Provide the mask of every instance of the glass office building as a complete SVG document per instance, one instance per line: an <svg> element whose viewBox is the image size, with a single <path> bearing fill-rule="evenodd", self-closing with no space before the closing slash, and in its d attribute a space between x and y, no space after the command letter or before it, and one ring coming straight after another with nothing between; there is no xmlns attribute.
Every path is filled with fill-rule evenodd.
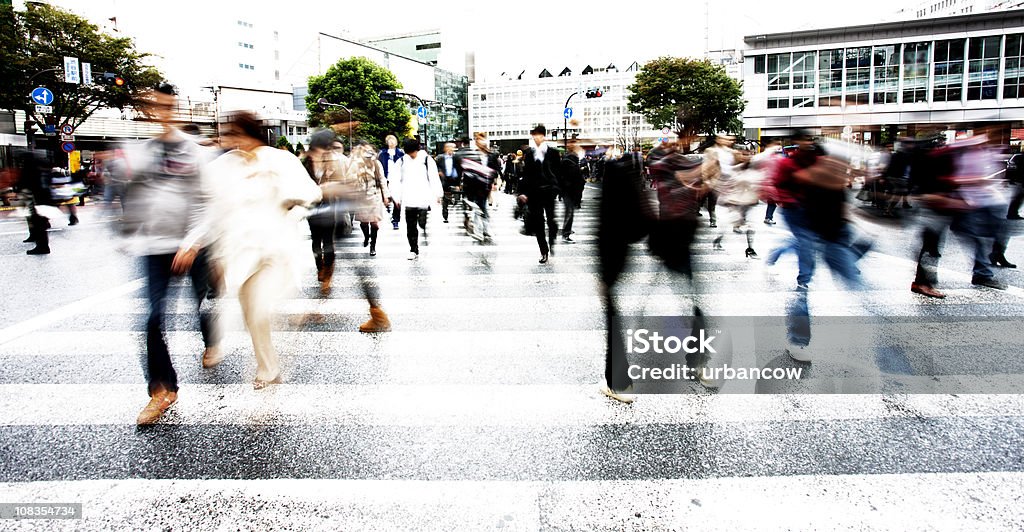
<svg viewBox="0 0 1024 532"><path fill-rule="evenodd" d="M760 138L785 136L795 128L807 128L826 136L838 136L848 125L854 132L854 140L875 145L899 136L914 136L941 131L960 131L982 126L999 125L1008 133L1024 124L1024 69L1024 9L1008 11L861 26L750 36L745 38L743 77L747 106L743 116L747 137Z"/></svg>

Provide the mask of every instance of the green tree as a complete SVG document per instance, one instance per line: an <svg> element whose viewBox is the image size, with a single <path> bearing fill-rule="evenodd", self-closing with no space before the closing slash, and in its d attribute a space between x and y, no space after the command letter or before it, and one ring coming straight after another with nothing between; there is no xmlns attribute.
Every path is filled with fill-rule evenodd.
<svg viewBox="0 0 1024 532"><path fill-rule="evenodd" d="M159 71L145 64L150 55L136 51L131 39L113 37L100 31L97 26L74 14L45 4L33 4L25 11L15 11L10 5L0 5L0 109L23 110L38 123L69 124L76 127L101 108L124 108L139 106L147 90L163 79ZM101 84L64 84L63 59L66 55L91 64L94 76L107 72L116 73L126 81L122 87ZM29 96L34 87L45 86L54 93L54 113L49 119L36 113Z"/></svg>
<svg viewBox="0 0 1024 532"><path fill-rule="evenodd" d="M670 127L685 139L692 139L700 135L710 135L723 131L737 134L742 132L741 115L745 106L741 85L726 74L724 67L705 60L671 57L661 57L645 64L629 88L628 107L631 112L641 113L647 121L656 127Z"/></svg>
<svg viewBox="0 0 1024 532"><path fill-rule="evenodd" d="M276 147L280 149L284 149L292 153L295 153L294 149L288 138L283 135L277 138Z"/></svg>
<svg viewBox="0 0 1024 532"><path fill-rule="evenodd" d="M404 100L387 101L380 98L380 91L399 90L403 87L390 71L363 57L356 57L340 60L329 68L323 75L310 77L308 83L309 90L306 101L310 125L317 126L338 125L337 128L346 129L341 124L349 122L349 115L344 109L329 107L322 110L317 101L323 97L332 103L344 105L352 111L352 121L358 124L348 124L348 128L355 125L354 137L370 138L382 143L386 135L393 134L400 138L408 135L411 115Z"/></svg>

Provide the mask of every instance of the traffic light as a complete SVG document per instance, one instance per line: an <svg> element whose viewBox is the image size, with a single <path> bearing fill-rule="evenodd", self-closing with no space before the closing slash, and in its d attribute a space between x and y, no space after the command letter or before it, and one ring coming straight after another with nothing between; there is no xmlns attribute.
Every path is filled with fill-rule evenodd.
<svg viewBox="0 0 1024 532"><path fill-rule="evenodd" d="M598 98L602 97L603 93L600 88L590 88L585 91L586 98Z"/></svg>
<svg viewBox="0 0 1024 532"><path fill-rule="evenodd" d="M121 87L125 85L125 81L122 77L115 73L106 72L102 74L100 81L101 84L111 86Z"/></svg>
<svg viewBox="0 0 1024 532"><path fill-rule="evenodd" d="M386 90L380 92L380 98L385 101L394 101L398 99L398 96L395 91Z"/></svg>

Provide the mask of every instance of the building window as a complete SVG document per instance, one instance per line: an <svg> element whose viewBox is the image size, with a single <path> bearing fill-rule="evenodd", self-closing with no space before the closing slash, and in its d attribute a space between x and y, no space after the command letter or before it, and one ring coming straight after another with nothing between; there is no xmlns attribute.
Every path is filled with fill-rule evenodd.
<svg viewBox="0 0 1024 532"><path fill-rule="evenodd" d="M767 107L770 109L785 109L790 107L790 98L769 98Z"/></svg>
<svg viewBox="0 0 1024 532"><path fill-rule="evenodd" d="M930 43L908 43L903 45L903 57L902 61L903 75L903 103L914 103L927 102L929 69L929 51Z"/></svg>
<svg viewBox="0 0 1024 532"><path fill-rule="evenodd" d="M253 24L240 20L238 21L237 22L238 26L244 27L247 28L253 28Z"/></svg>
<svg viewBox="0 0 1024 532"><path fill-rule="evenodd" d="M893 104L897 103L899 76L899 60L898 49L896 45L888 45L886 46L875 46L873 56L874 81L873 98L873 104Z"/></svg>
<svg viewBox="0 0 1024 532"><path fill-rule="evenodd" d="M759 55L754 57L754 74L762 74L766 73L766 55Z"/></svg>
<svg viewBox="0 0 1024 532"><path fill-rule="evenodd" d="M254 45L250 43L238 42L238 46L248 49L254 49Z"/></svg>
<svg viewBox="0 0 1024 532"><path fill-rule="evenodd" d="M965 39L956 39L936 42L934 51L935 77L933 93L933 102L958 101L962 99L962 87L964 72L964 53Z"/></svg>
<svg viewBox="0 0 1024 532"><path fill-rule="evenodd" d="M846 101L847 105L865 105L869 103L870 83L871 47L866 47L846 49L845 58L846 72L845 83Z"/></svg>
<svg viewBox="0 0 1024 532"><path fill-rule="evenodd" d="M1022 71L1022 58L1024 58L1024 53L1022 53L1022 41L1024 41L1024 35L1020 34L1006 35L1005 54L1004 77L1004 98L1019 98L1024 97L1024 71Z"/></svg>
<svg viewBox="0 0 1024 532"><path fill-rule="evenodd" d="M971 38L970 42L969 55L967 100L985 100L996 99L998 90L999 64L1001 36Z"/></svg>
<svg viewBox="0 0 1024 532"><path fill-rule="evenodd" d="M437 49L441 48L441 43L429 43L425 44L420 44L416 45L416 51L432 49Z"/></svg>
<svg viewBox="0 0 1024 532"><path fill-rule="evenodd" d="M796 90L803 89L815 89L815 52L795 52L792 57L791 77L792 83L792 88Z"/></svg>
<svg viewBox="0 0 1024 532"><path fill-rule="evenodd" d="M768 91L781 90L789 90L790 84L791 54L786 53L784 54L772 54L767 57Z"/></svg>
<svg viewBox="0 0 1024 532"><path fill-rule="evenodd" d="M792 107L795 108L814 107L814 99L813 95L811 96L797 96L792 99Z"/></svg>
<svg viewBox="0 0 1024 532"><path fill-rule="evenodd" d="M240 63L238 68L245 70L255 70L255 66L248 64Z"/></svg>
<svg viewBox="0 0 1024 532"><path fill-rule="evenodd" d="M818 107L841 107L841 100L843 84L843 49L819 51L818 60L818 74L819 78L818 93Z"/></svg>

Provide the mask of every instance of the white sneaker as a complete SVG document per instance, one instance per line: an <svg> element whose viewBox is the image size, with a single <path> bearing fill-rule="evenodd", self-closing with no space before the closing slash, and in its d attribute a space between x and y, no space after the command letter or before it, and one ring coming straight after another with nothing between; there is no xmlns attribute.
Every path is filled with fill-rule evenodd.
<svg viewBox="0 0 1024 532"><path fill-rule="evenodd" d="M602 385L601 390L602 394L610 398L626 404L630 404L634 402L635 396L631 393L633 389L632 385L625 390L620 392L611 389L606 385Z"/></svg>
<svg viewBox="0 0 1024 532"><path fill-rule="evenodd" d="M807 346L789 346L786 351L789 356L793 359L801 362L810 363L813 357L810 348Z"/></svg>
<svg viewBox="0 0 1024 532"><path fill-rule="evenodd" d="M416 260L418 257L418 253L412 252L411 251L408 257L408 260Z"/></svg>

